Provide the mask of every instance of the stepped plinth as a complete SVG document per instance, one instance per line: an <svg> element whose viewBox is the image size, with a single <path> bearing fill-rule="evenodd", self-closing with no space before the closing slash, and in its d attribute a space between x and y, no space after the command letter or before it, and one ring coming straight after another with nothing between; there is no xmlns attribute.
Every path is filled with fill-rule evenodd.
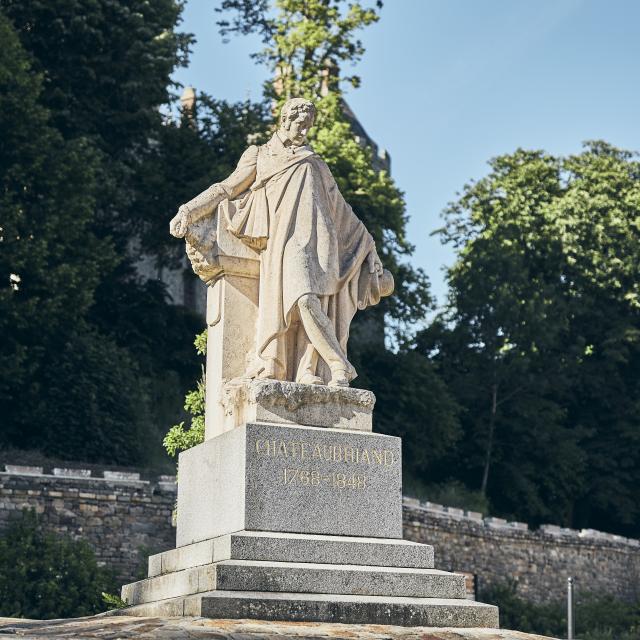
<svg viewBox="0 0 640 640"><path fill-rule="evenodd" d="M361 419L352 428L249 422L208 440L180 455L177 515L177 548L149 557L149 578L122 587L122 597L129 605L122 614L146 616L201 616L217 618L388 624L419 626L498 627L498 609L466 599L464 575L435 570L433 546L402 540L401 439L363 430ZM299 411L301 397L316 405L327 402L326 389L286 383ZM332 390L332 400L343 405L353 400L353 390ZM255 404L255 385L263 394L265 382L252 382L241 396ZM339 410L341 424L349 426L348 416Z"/></svg>

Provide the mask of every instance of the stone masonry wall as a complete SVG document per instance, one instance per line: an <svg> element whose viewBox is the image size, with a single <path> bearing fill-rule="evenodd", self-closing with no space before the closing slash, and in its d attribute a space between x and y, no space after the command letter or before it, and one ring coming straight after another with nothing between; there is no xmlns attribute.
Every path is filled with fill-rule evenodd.
<svg viewBox="0 0 640 640"><path fill-rule="evenodd" d="M551 525L544 525L532 532L525 523L511 522L498 518L483 518L481 514L404 497L404 538L434 545L436 567L444 570L470 572L476 575L476 586L481 593L484 588L511 579L516 580L518 595L535 602L556 601L566 598L567 577L574 577L577 594L591 592L602 595L608 594L627 601L637 601L640 597L640 541L588 529L579 531Z"/></svg>
<svg viewBox="0 0 640 640"><path fill-rule="evenodd" d="M483 518L482 514L404 498L404 538L434 545L437 568L475 574L479 590L513 577L518 583L518 592L528 599L540 602L564 598L567 576L576 578L576 591L609 594L630 601L640 598L640 541L590 530L576 531L547 524L532 532L525 524L494 518ZM104 471L98 478L88 470L53 469L51 473L43 473L43 468L6 465L6 472L0 472L0 528L4 527L11 517L24 508L35 508L49 529L88 541L100 561L113 568L123 583L141 578L147 555L175 547L175 533L170 519L176 496L175 477L165 476L145 481L137 474Z"/></svg>
<svg viewBox="0 0 640 640"><path fill-rule="evenodd" d="M172 548L175 544L175 532L170 522L176 497L175 478L171 476L161 477L153 482L143 480L135 473L103 472L102 477L90 477L90 470L54 469L52 474L44 474L41 467L17 467L6 464L6 472L0 474L0 528L4 527L12 516L23 509L35 509L49 529L76 539L83 538L90 544L100 562L113 569L121 583L140 578L140 569L146 569L146 555Z"/></svg>

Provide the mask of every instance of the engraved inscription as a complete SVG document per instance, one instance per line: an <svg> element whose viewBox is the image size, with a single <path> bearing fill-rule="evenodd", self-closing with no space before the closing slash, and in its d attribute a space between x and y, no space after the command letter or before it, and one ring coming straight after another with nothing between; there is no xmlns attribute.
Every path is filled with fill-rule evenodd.
<svg viewBox="0 0 640 640"><path fill-rule="evenodd" d="M399 438L378 434L354 433L297 426L246 423L246 437L245 508L248 514L244 525L246 529L253 529L302 533L358 536L402 538L402 510L401 443Z"/></svg>
<svg viewBox="0 0 640 640"><path fill-rule="evenodd" d="M255 450L259 457L278 458L305 461L315 461L340 462L356 465L377 465L389 467L399 463L398 455L389 449L363 448L339 444L312 444L304 441L275 439L255 439Z"/></svg>
<svg viewBox="0 0 640 640"><path fill-rule="evenodd" d="M284 467L282 471L283 484L297 486L326 486L338 489L365 489L367 486L367 480L365 475L353 473L350 474L337 472L325 473L317 469L309 470L311 469L289 468Z"/></svg>

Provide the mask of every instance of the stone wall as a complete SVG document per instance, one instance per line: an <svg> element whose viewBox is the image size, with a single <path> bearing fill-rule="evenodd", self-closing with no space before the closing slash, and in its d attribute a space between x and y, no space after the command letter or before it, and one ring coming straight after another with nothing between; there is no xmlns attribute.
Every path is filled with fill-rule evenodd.
<svg viewBox="0 0 640 640"><path fill-rule="evenodd" d="M576 577L576 590L610 594L629 601L640 598L640 541L589 530L576 531L547 524L532 532L525 524L493 518L483 518L481 514L405 498L404 503L404 538L435 545L437 568L474 574L480 590L509 578L517 579L519 594L534 601L558 600L564 598L567 576ZM75 538L85 538L94 549L99 560L113 568L123 583L139 578L148 554L173 548L176 538L170 519L176 496L175 477L167 476L144 480L137 474L104 471L97 477L88 470L53 469L48 474L38 467L19 467L7 465L4 473L0 471L0 528L4 526L12 515L24 508L34 508L42 517L48 528Z"/></svg>
<svg viewBox="0 0 640 640"><path fill-rule="evenodd" d="M75 539L83 538L92 546L100 562L113 569L120 582L129 582L140 577L140 571L146 568L146 556L173 547L175 543L175 533L170 522L176 496L175 477L162 476L154 481L140 480L140 474L104 471L100 477L92 477L89 470L53 469L52 473L46 475L41 467L17 467L6 464L6 472L0 474L0 528L5 526L11 517L21 510L33 508L41 517L49 529L69 536Z"/></svg>
<svg viewBox="0 0 640 640"><path fill-rule="evenodd" d="M483 518L481 514L404 497L404 538L434 545L436 567L440 569L470 572L476 575L476 587L480 592L487 587L511 578L517 581L518 593L526 599L538 602L555 601L566 598L567 577L575 577L577 594L589 592L612 595L631 602L640 598L640 541L597 531L565 529L554 525L544 525L532 532L525 523L511 522L498 518Z"/></svg>

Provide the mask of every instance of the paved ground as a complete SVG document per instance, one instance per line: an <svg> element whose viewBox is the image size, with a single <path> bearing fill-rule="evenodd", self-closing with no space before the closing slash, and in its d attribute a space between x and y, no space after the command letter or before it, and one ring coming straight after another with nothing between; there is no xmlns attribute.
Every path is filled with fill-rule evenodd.
<svg viewBox="0 0 640 640"><path fill-rule="evenodd" d="M93 617L62 620L42 621L0 618L0 638L14 638L24 640L60 640L64 639L85 640L127 640L131 639L150 640L345 640L544 640L544 637L505 630L475 629L441 629L421 627L404 627L373 625L347 625L341 624L269 622L250 620L213 620L201 618L145 618L103 615Z"/></svg>

